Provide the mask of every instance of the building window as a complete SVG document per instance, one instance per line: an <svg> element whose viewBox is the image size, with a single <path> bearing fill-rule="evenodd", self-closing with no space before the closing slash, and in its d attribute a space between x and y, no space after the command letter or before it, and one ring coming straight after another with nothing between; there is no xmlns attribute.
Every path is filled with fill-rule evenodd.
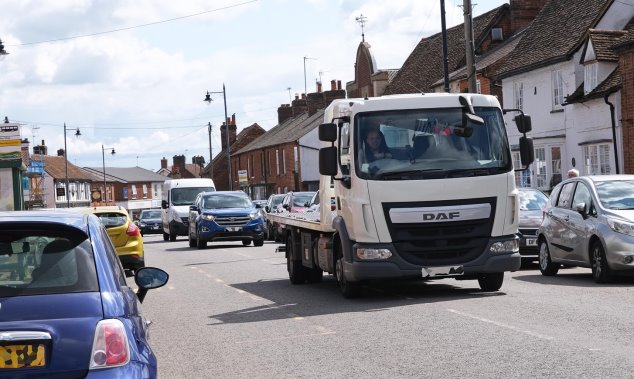
<svg viewBox="0 0 634 379"><path fill-rule="evenodd" d="M298 147L296 146L294 146L294 172L299 172L299 160Z"/></svg>
<svg viewBox="0 0 634 379"><path fill-rule="evenodd" d="M271 166L270 161L271 163L270 151L268 151L266 152L267 158L267 162L266 167L267 165L267 170L269 177L271 174Z"/></svg>
<svg viewBox="0 0 634 379"><path fill-rule="evenodd" d="M279 149L276 149L275 153L276 157L276 173L279 177L280 173L280 164Z"/></svg>
<svg viewBox="0 0 634 379"><path fill-rule="evenodd" d="M147 199L148 192L147 189L147 184L143 184L142 186L143 192L143 198L146 199Z"/></svg>
<svg viewBox="0 0 634 379"><path fill-rule="evenodd" d="M137 190L136 185L132 184L134 185L131 185L132 199L137 199Z"/></svg>
<svg viewBox="0 0 634 379"><path fill-rule="evenodd" d="M556 70L552 72L553 104L553 110L562 109L564 99L563 98L563 92L564 90L561 70Z"/></svg>
<svg viewBox="0 0 634 379"><path fill-rule="evenodd" d="M266 176L265 165L265 157L264 153L262 153L261 158L261 172L262 176Z"/></svg>
<svg viewBox="0 0 634 379"><path fill-rule="evenodd" d="M601 144L586 145L582 148L585 165L585 173L588 175L606 175L611 173L610 156L610 144L606 143Z"/></svg>
<svg viewBox="0 0 634 379"><path fill-rule="evenodd" d="M282 150L282 174L285 175L286 175L286 165L285 154L285 150Z"/></svg>
<svg viewBox="0 0 634 379"><path fill-rule="evenodd" d="M481 90L481 84L480 80L476 80L476 93L480 94L482 93Z"/></svg>
<svg viewBox="0 0 634 379"><path fill-rule="evenodd" d="M597 84L597 80L598 62L592 62L584 66L584 94L587 94L596 88Z"/></svg>
<svg viewBox="0 0 634 379"><path fill-rule="evenodd" d="M153 184L153 196L154 198L158 198L158 184Z"/></svg>
<svg viewBox="0 0 634 379"><path fill-rule="evenodd" d="M547 174L546 153L546 149L543 147L535 148L535 156L534 169L535 183L537 188L544 189L548 189L547 184Z"/></svg>
<svg viewBox="0 0 634 379"><path fill-rule="evenodd" d="M514 100L515 108L518 109L523 110L523 83L514 83Z"/></svg>

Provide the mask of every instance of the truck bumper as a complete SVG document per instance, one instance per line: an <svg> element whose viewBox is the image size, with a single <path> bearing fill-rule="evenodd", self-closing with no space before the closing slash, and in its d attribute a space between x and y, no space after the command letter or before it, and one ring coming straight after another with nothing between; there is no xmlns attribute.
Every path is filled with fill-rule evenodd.
<svg viewBox="0 0 634 379"><path fill-rule="evenodd" d="M406 261L400 256L392 244L379 244L371 246L364 244L355 244L352 250L355 252L358 246L388 249L392 252L392 256L386 260L382 261L364 261L360 260L355 257L352 261L348 260L344 260L343 267L346 277L350 281L359 281L376 279L405 278L423 277L423 268L432 266L419 266ZM521 266L521 256L519 251L495 254L488 252L489 245L487 251L475 259L471 261L460 264L453 264L448 266L461 266L463 270L463 274L459 275L451 275L428 277L430 279L439 278L454 277L458 279L473 279L482 274L489 273L493 273L518 270Z"/></svg>

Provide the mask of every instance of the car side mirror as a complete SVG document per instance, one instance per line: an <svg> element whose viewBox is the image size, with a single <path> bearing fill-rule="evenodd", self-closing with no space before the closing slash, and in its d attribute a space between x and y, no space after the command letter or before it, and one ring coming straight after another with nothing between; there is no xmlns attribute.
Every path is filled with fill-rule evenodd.
<svg viewBox="0 0 634 379"><path fill-rule="evenodd" d="M198 207L195 205L190 205L189 208L190 211L198 211Z"/></svg>
<svg viewBox="0 0 634 379"><path fill-rule="evenodd" d="M586 209L586 203L584 202L580 202L575 205L575 210L579 213L585 218L587 216Z"/></svg>
<svg viewBox="0 0 634 379"><path fill-rule="evenodd" d="M136 285L137 283L138 289L137 296L140 302L143 302L145 296L148 290L158 288L164 286L168 282L169 278L169 274L163 270L153 267L145 267L135 271L134 277Z"/></svg>
<svg viewBox="0 0 634 379"><path fill-rule="evenodd" d="M161 207L162 209L166 209L168 208L168 204L166 200L162 200L161 203Z"/></svg>

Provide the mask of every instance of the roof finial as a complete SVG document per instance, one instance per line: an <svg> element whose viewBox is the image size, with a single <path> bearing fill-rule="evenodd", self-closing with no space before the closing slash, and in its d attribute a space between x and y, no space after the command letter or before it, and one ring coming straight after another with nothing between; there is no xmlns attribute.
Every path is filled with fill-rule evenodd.
<svg viewBox="0 0 634 379"><path fill-rule="evenodd" d="M364 42L364 28L367 18L361 14L359 15L361 16L356 17L355 20L357 22L361 25L362 33L362 42Z"/></svg>

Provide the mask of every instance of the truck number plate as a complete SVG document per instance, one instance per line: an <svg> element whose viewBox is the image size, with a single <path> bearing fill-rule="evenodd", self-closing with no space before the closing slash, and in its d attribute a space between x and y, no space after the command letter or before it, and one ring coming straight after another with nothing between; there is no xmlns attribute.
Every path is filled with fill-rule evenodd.
<svg viewBox="0 0 634 379"><path fill-rule="evenodd" d="M456 275L460 275L464 274L463 266L448 266L444 267L422 267L422 277L426 278L428 277L443 276Z"/></svg>

